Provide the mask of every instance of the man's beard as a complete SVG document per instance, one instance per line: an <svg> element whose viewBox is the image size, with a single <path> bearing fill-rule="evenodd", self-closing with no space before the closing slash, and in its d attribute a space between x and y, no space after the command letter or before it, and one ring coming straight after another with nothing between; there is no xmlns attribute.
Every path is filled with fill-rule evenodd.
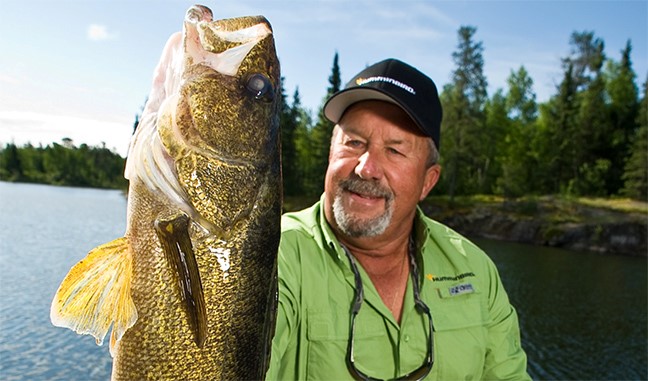
<svg viewBox="0 0 648 381"><path fill-rule="evenodd" d="M352 176L340 182L334 198L333 207L333 215L338 226L343 233L351 237L371 237L379 235L385 232L391 221L393 213L392 203L393 199L393 193L388 189L383 187L377 183L372 181L363 180L355 175L350 175ZM344 191L357 193L364 196L377 197L383 197L385 200L385 211L377 217L364 219L356 218L345 210L342 201Z"/></svg>

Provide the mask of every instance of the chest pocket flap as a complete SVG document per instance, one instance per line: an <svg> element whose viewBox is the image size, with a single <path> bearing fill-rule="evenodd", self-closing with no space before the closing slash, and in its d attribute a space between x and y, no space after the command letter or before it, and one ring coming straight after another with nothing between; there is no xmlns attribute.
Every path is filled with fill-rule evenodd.
<svg viewBox="0 0 648 381"><path fill-rule="evenodd" d="M433 302L430 307L434 321L435 330L440 331L466 328L485 325L487 320L486 308L487 302L484 295L480 291L476 285L469 283L464 282L441 285L436 288L436 296L431 298Z"/></svg>

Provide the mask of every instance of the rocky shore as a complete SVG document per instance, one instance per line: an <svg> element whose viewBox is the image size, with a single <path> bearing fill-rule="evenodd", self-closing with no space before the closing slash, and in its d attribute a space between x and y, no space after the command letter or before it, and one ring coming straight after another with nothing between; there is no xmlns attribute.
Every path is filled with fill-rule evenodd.
<svg viewBox="0 0 648 381"><path fill-rule="evenodd" d="M496 199L482 199L474 198L450 201L445 198L432 198L425 199L421 206L426 214L467 236L565 248L575 250L583 250L604 253L648 257L648 209L644 203L626 202L625 208L611 207L608 202L601 205L576 201L546 197L513 201ZM632 207L627 207L627 203L633 203Z"/></svg>

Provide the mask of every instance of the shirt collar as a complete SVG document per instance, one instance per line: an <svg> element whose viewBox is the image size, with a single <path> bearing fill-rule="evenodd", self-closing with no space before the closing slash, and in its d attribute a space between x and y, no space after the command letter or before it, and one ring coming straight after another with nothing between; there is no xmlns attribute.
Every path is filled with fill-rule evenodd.
<svg viewBox="0 0 648 381"><path fill-rule="evenodd" d="M345 261L345 256L343 250L329 223L327 222L324 209L324 200L325 194L322 194L319 201L318 222L320 226L322 234L323 243L334 252L337 260L340 261Z"/></svg>
<svg viewBox="0 0 648 381"><path fill-rule="evenodd" d="M414 220L414 235L416 252L419 253L421 252L421 248L425 246L426 242L430 236L430 230L428 225L424 221L424 213L420 207L421 206L417 206L415 215Z"/></svg>

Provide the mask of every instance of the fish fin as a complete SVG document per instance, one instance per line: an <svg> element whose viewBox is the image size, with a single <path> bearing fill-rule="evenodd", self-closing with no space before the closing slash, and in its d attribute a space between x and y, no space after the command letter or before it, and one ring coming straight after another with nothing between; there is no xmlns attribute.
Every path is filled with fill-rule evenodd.
<svg viewBox="0 0 648 381"><path fill-rule="evenodd" d="M99 246L88 253L85 258L73 266L57 290L51 306L50 317L53 325L71 329L80 334L89 334L94 336L98 345L102 345L104 339L112 323L111 353L113 346L137 320L137 311L131 296L132 264L132 249L127 238L122 237L103 245Z"/></svg>
<svg viewBox="0 0 648 381"><path fill-rule="evenodd" d="M189 217L183 213L179 213L170 217L158 218L155 222L155 228L168 262L177 278L179 287L193 332L196 345L202 348L206 339L207 331L207 315L199 270L189 234Z"/></svg>

